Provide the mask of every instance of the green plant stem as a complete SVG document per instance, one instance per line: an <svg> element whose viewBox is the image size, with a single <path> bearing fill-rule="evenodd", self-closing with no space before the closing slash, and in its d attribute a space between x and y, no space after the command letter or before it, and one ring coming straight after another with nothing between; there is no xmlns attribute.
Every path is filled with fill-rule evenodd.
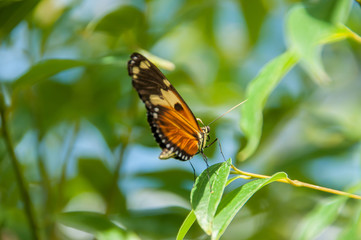
<svg viewBox="0 0 361 240"><path fill-rule="evenodd" d="M0 108L1 122L2 124L1 129L2 133L10 158L12 164L14 169L15 175L21 196L23 200L25 211L25 213L29 223L31 233L34 239L40 239L38 229L30 196L25 182L25 178L21 170L20 164L15 154L14 149L8 129L7 123L5 106L3 96L0 96Z"/></svg>
<svg viewBox="0 0 361 240"><path fill-rule="evenodd" d="M352 39L358 42L359 43L361 43L361 37L349 29L350 28L345 27L349 33L351 39Z"/></svg>
<svg viewBox="0 0 361 240"><path fill-rule="evenodd" d="M320 186L307 183L296 180L292 180L288 178L284 178L286 179L280 179L276 181L280 182L290 184L297 187L304 187L314 189L320 191L331 193L333 194L345 196L356 199L361 200L361 196L333 189L322 187ZM231 166L233 169L235 174L240 174L242 178L248 179L253 178L258 178L262 179L266 178L270 178L271 176L264 175L251 173L243 171L238 169L233 165Z"/></svg>
<svg viewBox="0 0 361 240"><path fill-rule="evenodd" d="M114 174L110 189L109 198L106 211L106 214L110 214L115 200L115 194L117 190L118 186L118 181L120 173L120 170L123 163L124 155L126 149L128 145L128 141L131 131L131 130L129 127L126 140L124 140L122 145L121 148L118 161L116 165Z"/></svg>
<svg viewBox="0 0 361 240"><path fill-rule="evenodd" d="M63 207L64 195L63 197L64 191L64 187L66 180L66 170L68 163L69 160L71 156L71 154L74 148L74 144L75 144L80 127L80 125L79 121L76 121L74 127L73 131L71 136L70 143L66 151L66 153L63 162L60 179L58 185L58 196L57 203L58 201L57 208L61 209Z"/></svg>

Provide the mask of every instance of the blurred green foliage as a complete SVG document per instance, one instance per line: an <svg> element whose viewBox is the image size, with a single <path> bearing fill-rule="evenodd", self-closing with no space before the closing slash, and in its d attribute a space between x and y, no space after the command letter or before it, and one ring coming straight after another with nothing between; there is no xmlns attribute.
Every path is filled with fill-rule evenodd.
<svg viewBox="0 0 361 240"><path fill-rule="evenodd" d="M345 191L349 189L360 194L361 170L361 40L361 7L353 0L328 0L308 1L286 0L167 1L83 0L2 0L0 4L0 68L1 96L6 106L5 113L10 139L6 138L2 121L2 138L0 145L0 239L31 239L35 232L40 239L174 239L191 208L189 198L194 179L189 163L172 160L160 162L157 158L160 151L153 139L146 121L145 109L131 85L126 66L131 52L138 51L171 61L177 68L166 67L162 69L198 117L207 123L247 97L251 99L242 111L234 110L211 126L211 136L220 138L225 156L232 158L239 168L268 175L281 171L287 172L291 178ZM280 184L271 184L255 194L235 217L223 235L225 239L361 239L360 201L332 197L327 194ZM31 201L36 229L31 229L23 195L7 146L11 140ZM206 152L211 164L223 161L216 144ZM185 238L208 238L199 226L193 225ZM203 160L198 155L192 161L198 174L206 168ZM245 182L234 181L229 190L236 189Z"/></svg>

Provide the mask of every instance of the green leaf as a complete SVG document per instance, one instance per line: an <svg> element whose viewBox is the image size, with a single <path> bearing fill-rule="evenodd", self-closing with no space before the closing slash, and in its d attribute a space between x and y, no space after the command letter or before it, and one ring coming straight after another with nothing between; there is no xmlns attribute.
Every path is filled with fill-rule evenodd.
<svg viewBox="0 0 361 240"><path fill-rule="evenodd" d="M118 187L117 182L114 178L114 173L110 171L108 167L101 161L97 159L78 159L78 167L79 175L83 176L88 182L104 199L107 203L109 208L112 212L125 213L126 211L126 204L125 199L123 195Z"/></svg>
<svg viewBox="0 0 361 240"><path fill-rule="evenodd" d="M94 212L78 211L80 212L68 212L60 214L58 217L59 222L67 226L89 233L94 234L97 239L107 240L108 239L126 239L127 233L111 221L103 214L98 213Z"/></svg>
<svg viewBox="0 0 361 240"><path fill-rule="evenodd" d="M263 119L262 111L269 95L288 71L298 62L298 58L294 52L288 51L274 59L265 66L263 68L256 78L248 85L247 90L246 97L248 100L242 107L242 112L241 127L248 141L246 146L238 155L238 160L244 161L245 160L254 153L259 143L262 131Z"/></svg>
<svg viewBox="0 0 361 240"><path fill-rule="evenodd" d="M196 218L195 214L193 210L189 213L184 221L181 226L178 232L176 240L180 240L184 239L187 233L193 224L196 220Z"/></svg>
<svg viewBox="0 0 361 240"><path fill-rule="evenodd" d="M338 23L345 23L349 15L351 8L352 4L352 0L339 0L337 1L336 2L336 6L333 13L332 18L332 22L337 24Z"/></svg>
<svg viewBox="0 0 361 240"><path fill-rule="evenodd" d="M359 206L355 209L357 210L353 212L352 217L349 221L347 226L346 226L338 237L337 239L342 240L357 240L361 239L361 206L359 203Z"/></svg>
<svg viewBox="0 0 361 240"><path fill-rule="evenodd" d="M21 1L7 1L4 3L0 3L0 40L5 36L11 32L13 28L19 24L35 7L40 1L38 0L25 0Z"/></svg>
<svg viewBox="0 0 361 240"><path fill-rule="evenodd" d="M222 235L234 217L248 200L260 189L268 184L278 180L287 178L287 174L283 172L275 173L271 178L254 180L232 191L225 196L222 200L220 204L215 217L213 226L212 239L219 239Z"/></svg>
<svg viewBox="0 0 361 240"><path fill-rule="evenodd" d="M96 23L94 23L94 30L104 32L110 35L116 37L120 37L123 33L128 39L124 38L128 43L128 44L132 45L138 42L144 42L146 38L145 36L147 33L147 23L145 19L144 13L137 8L130 6L124 6L124 5L109 13L102 18Z"/></svg>
<svg viewBox="0 0 361 240"><path fill-rule="evenodd" d="M311 211L308 215L303 221L300 226L296 231L292 239L296 240L300 240L315 239L324 229L335 221L338 215L340 208L344 205L348 198L344 196L339 196L330 198L326 201L322 201L315 209Z"/></svg>
<svg viewBox="0 0 361 240"><path fill-rule="evenodd" d="M131 29L139 25L144 22L144 16L142 12L138 9L132 6L121 6L121 7L109 13L97 22L95 29L97 31L103 31L113 35L117 35L121 34L124 30Z"/></svg>
<svg viewBox="0 0 361 240"><path fill-rule="evenodd" d="M77 67L89 65L89 62L77 60L65 59L50 59L39 62L31 67L28 71L15 81L13 85L14 89L20 87L33 85L50 77L62 71Z"/></svg>
<svg viewBox="0 0 361 240"><path fill-rule="evenodd" d="M177 239L183 239L195 221L196 219L196 217L193 210L191 210L191 211L187 216L179 230L177 235ZM235 180L238 179L243 179L242 177L238 176L232 178L227 181L226 186L227 186Z"/></svg>
<svg viewBox="0 0 361 240"><path fill-rule="evenodd" d="M247 0L240 0L239 2L242 8L242 12L247 25L247 29L250 41L250 44L253 45L258 41L259 35L264 22L264 20L268 12L265 5L266 4L264 1L260 0L249 1Z"/></svg>
<svg viewBox="0 0 361 240"><path fill-rule="evenodd" d="M215 213L222 196L227 180L229 174L229 170L231 163L231 158L225 162L213 165L207 169L197 178L194 186L191 193L191 204L199 224L206 233L210 235L212 232L212 227Z"/></svg>
<svg viewBox="0 0 361 240"><path fill-rule="evenodd" d="M329 77L325 71L321 61L321 46L327 43L341 40L351 36L349 30L340 24L334 25L330 23L314 18L308 14L305 8L300 5L297 5L291 9L286 24L286 31L289 43L289 48L296 52L301 58L301 63L305 69L315 81L321 84L329 82ZM345 17L340 16L346 14L341 12L339 16L334 18L340 21ZM346 4L340 6L348 8ZM338 8L340 12L340 8Z"/></svg>
<svg viewBox="0 0 361 240"><path fill-rule="evenodd" d="M142 173L133 175L138 178L145 178L148 180L157 182L158 186L155 188L163 191L172 192L178 195L186 198L189 197L189 189L184 188L185 184L189 183L194 181L194 177L193 173L185 170L179 169L168 169L164 170Z"/></svg>
<svg viewBox="0 0 361 240"><path fill-rule="evenodd" d="M102 195L105 199L110 196L109 195L110 190L111 192L112 178L113 174L110 170L101 160L95 159L79 159L78 162L78 167L79 175L83 176L94 188L94 189Z"/></svg>

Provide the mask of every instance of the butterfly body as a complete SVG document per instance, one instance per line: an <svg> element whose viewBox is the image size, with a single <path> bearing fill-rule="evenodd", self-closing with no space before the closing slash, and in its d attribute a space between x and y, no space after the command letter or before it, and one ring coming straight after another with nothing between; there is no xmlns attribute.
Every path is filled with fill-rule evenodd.
<svg viewBox="0 0 361 240"><path fill-rule="evenodd" d="M159 159L165 159L174 158L179 160L186 161L190 159L199 152L203 152L208 139L210 130L209 126L200 127L196 119L187 104L168 80L155 65L142 55L138 53L132 53L131 59L128 63L128 72L132 79L132 84L139 96L146 106L148 122L154 137L157 142L162 149Z"/></svg>

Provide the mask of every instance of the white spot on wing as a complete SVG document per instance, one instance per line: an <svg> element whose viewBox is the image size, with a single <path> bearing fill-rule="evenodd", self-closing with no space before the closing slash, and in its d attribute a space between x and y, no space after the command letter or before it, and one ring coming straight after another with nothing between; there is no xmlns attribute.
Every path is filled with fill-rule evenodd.
<svg viewBox="0 0 361 240"><path fill-rule="evenodd" d="M140 70L138 67L133 67L132 71L134 75L135 74L139 74Z"/></svg>
<svg viewBox="0 0 361 240"><path fill-rule="evenodd" d="M145 60L143 61L141 61L139 67L140 65L140 68L144 69L148 69L149 67L149 65L148 67L149 63L147 64Z"/></svg>
<svg viewBox="0 0 361 240"><path fill-rule="evenodd" d="M166 79L163 80L163 81L166 86L169 87L171 85L169 81Z"/></svg>

